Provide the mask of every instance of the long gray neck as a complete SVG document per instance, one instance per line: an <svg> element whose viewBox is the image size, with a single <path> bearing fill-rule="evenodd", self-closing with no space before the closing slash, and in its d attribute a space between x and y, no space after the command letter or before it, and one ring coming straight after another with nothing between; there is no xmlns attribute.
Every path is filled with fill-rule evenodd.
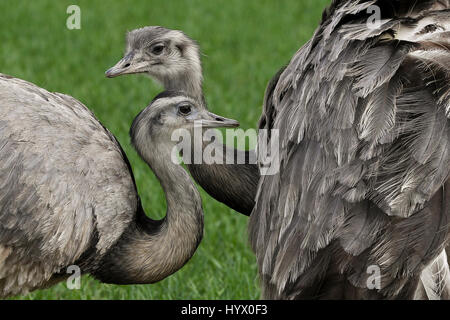
<svg viewBox="0 0 450 320"><path fill-rule="evenodd" d="M140 154L148 164L160 182L165 194L167 205L167 211L164 219L156 222L146 217L144 212L138 212L137 222L130 227L109 256L108 262L103 264L108 275L99 277L102 281L112 283L153 283L161 280L179 270L193 255L201 240L203 233L203 214L200 195L186 171L179 165L171 162L171 149L163 144L152 145L152 151L147 148Z"/></svg>
<svg viewBox="0 0 450 320"><path fill-rule="evenodd" d="M191 154L191 164L187 164L187 167L195 181L211 196L215 199L240 213L249 216L254 207L258 184L260 177L259 169L256 163L256 154L254 150L247 151L239 150L233 147L228 147L217 140L217 142L204 142L203 147L203 151L208 146L215 145L214 159L220 158L219 162L210 159L210 154L207 152L202 152L203 164L194 164L194 153ZM226 161L230 154L232 158L230 162ZM244 160L243 164L239 164L239 160ZM232 164L226 164L231 162Z"/></svg>
<svg viewBox="0 0 450 320"><path fill-rule="evenodd" d="M203 74L199 48L195 46L187 46L183 52L183 56L185 60L184 71L170 72L162 79L160 79L166 91L183 91L197 100L202 102L206 108L205 100L203 94Z"/></svg>

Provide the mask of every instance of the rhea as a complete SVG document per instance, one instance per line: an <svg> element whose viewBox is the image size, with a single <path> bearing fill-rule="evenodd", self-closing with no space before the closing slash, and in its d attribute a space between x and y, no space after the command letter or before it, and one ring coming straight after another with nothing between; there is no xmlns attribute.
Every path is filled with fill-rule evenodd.
<svg viewBox="0 0 450 320"><path fill-rule="evenodd" d="M203 214L200 196L188 174L171 156L177 142L171 139L172 132L179 129L192 130L197 124L209 128L238 126L238 122L209 113L198 106L198 102L185 94L166 92L159 95L134 120L130 131L131 141L140 157L147 163L158 179L165 193L167 208L166 217L158 221L148 218L143 209L137 191L130 165L120 145L115 138L82 103L69 96L57 93L51 93L28 82L0 74L0 177L0 297L21 294L37 289L47 287L66 278L68 266L77 265L84 272L106 283L125 284L143 284L157 282L179 270L193 255L202 238L203 228Z"/></svg>
<svg viewBox="0 0 450 320"><path fill-rule="evenodd" d="M274 80L275 84L266 97L259 128L279 129L282 164L278 175L262 177L255 206L249 222L250 240L257 257L265 297L287 299L392 299L449 298L450 276L445 249L448 243L450 211L449 175L450 167L450 41L450 0L412 1L384 1L334 0L326 10L314 35L292 58L288 65ZM374 6L382 13L381 25L369 27ZM372 282L374 274L380 282Z"/></svg>
<svg viewBox="0 0 450 320"><path fill-rule="evenodd" d="M105 73L109 78L130 74L146 74L163 85L165 90L173 90L185 92L203 102L201 107L207 109L206 101L203 92L203 78L199 44L180 30L173 30L158 26L150 26L131 31L127 34L125 56ZM194 178L205 191L217 200L223 203L237 211L249 216L253 208L260 174L256 161L256 154L253 150L245 151L225 146L219 141L215 141L217 151L222 153L215 154L215 158L222 157L222 160L217 162L205 160L200 164L187 163L187 167ZM230 165L230 159L225 158L230 155L234 155ZM244 164L239 164L238 159L243 159ZM208 153L203 153L203 158L208 156Z"/></svg>

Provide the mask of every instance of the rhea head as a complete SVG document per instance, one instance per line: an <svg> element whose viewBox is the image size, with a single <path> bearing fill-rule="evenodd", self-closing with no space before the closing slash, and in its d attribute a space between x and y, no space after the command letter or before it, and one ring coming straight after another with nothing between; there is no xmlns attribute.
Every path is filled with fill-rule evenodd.
<svg viewBox="0 0 450 320"><path fill-rule="evenodd" d="M199 101L181 92L177 92L165 91L157 96L148 107L143 110L134 120L130 132L132 142L141 157L148 161L155 157L164 157L168 155L166 151L170 152L177 143L177 141L172 141L171 138L174 131L180 129L185 129L189 132L193 132L194 128L198 127L205 128L220 128L235 127L240 126L238 122L234 120L225 118L210 112L201 107Z"/></svg>
<svg viewBox="0 0 450 320"><path fill-rule="evenodd" d="M128 74L146 74L162 84L166 90L173 91L182 91L187 93L197 99L202 97L202 72L199 47L195 41L191 39L181 31L168 29L158 26L150 26L131 31L127 34L125 55L116 65L105 72L106 76L110 78Z"/></svg>

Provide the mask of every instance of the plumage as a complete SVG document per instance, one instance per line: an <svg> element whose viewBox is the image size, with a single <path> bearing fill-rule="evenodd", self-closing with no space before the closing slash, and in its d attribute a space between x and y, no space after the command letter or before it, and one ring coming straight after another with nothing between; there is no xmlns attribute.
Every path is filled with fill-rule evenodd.
<svg viewBox="0 0 450 320"><path fill-rule="evenodd" d="M281 164L279 175L261 177L255 205L249 222L250 241L256 254L265 297L288 299L302 298L403 299L434 297L432 293L438 290L441 297L446 297L441 289L446 281L433 275L442 265L442 254L448 238L448 221L450 214L446 184L449 176L449 126L448 118L450 71L449 28L449 1L382 1L335 0L325 12L321 23L310 41L296 53L286 68L272 81L270 95L266 97L260 128L279 129ZM366 9L371 5L379 6L382 14L380 28L371 30L366 23L371 15ZM372 265L380 269L381 288L373 289L366 286L371 277L367 271Z"/></svg>
<svg viewBox="0 0 450 320"><path fill-rule="evenodd" d="M382 139L393 130L395 125L397 105L396 104L396 100L402 88L401 79L395 78L390 81L373 90L369 97L364 102L365 104L363 113L359 122L358 130L359 134L359 139L368 141L372 143L379 144Z"/></svg>
<svg viewBox="0 0 450 320"><path fill-rule="evenodd" d="M364 98L391 79L397 72L400 66L409 52L414 49L414 44L406 42L398 42L394 40L389 42L389 44L376 46L370 49L363 56L359 57L347 75L355 79L353 87L357 96Z"/></svg>

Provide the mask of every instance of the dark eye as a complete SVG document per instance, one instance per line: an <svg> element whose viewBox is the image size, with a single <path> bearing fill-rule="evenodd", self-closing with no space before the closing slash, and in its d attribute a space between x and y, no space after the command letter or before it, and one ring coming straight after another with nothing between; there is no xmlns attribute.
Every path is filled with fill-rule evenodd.
<svg viewBox="0 0 450 320"><path fill-rule="evenodd" d="M154 46L151 49L151 53L155 55L159 55L162 54L162 53L164 49L164 45L160 44L158 44Z"/></svg>
<svg viewBox="0 0 450 320"><path fill-rule="evenodd" d="M188 115L192 112L191 107L190 105L184 104L182 106L181 104L178 108L179 113L184 116Z"/></svg>

